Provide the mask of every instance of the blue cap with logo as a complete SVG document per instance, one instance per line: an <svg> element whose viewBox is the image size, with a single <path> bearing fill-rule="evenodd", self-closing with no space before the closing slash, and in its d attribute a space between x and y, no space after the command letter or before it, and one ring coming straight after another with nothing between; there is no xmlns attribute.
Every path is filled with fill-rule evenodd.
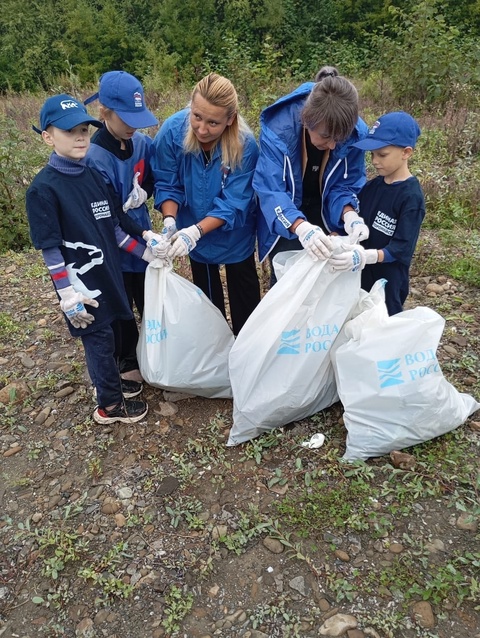
<svg viewBox="0 0 480 638"><path fill-rule="evenodd" d="M67 94L61 94L50 97L46 100L40 111L40 129L34 126L32 127L36 132L41 133L52 125L62 130L70 130L81 124L91 124L97 127L101 127L102 123L98 120L90 116L82 103L77 101L75 98Z"/></svg>
<svg viewBox="0 0 480 638"><path fill-rule="evenodd" d="M99 82L99 91L84 101L84 105L99 99L101 104L115 112L120 118L124 122L129 126L136 129L150 127L158 124L158 121L150 110L146 107L143 88L138 79L126 72L122 71L110 71L102 75Z"/></svg>
<svg viewBox="0 0 480 638"><path fill-rule="evenodd" d="M366 138L354 144L355 147L365 150L374 150L390 145L402 147L410 147L414 148L421 131L415 119L410 115L402 111L387 113L379 118L370 129Z"/></svg>

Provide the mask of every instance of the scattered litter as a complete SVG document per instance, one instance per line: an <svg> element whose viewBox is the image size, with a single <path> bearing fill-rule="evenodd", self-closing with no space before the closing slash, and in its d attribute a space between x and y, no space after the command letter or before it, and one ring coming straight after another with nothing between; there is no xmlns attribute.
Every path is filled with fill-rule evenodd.
<svg viewBox="0 0 480 638"><path fill-rule="evenodd" d="M312 436L310 440L302 442L302 446L311 449L315 449L319 448L323 446L325 440L325 436L321 433L317 433Z"/></svg>

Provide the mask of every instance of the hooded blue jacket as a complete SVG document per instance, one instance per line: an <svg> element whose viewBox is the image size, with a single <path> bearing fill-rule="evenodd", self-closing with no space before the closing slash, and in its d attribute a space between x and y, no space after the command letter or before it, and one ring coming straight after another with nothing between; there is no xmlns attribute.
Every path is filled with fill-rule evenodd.
<svg viewBox="0 0 480 638"><path fill-rule="evenodd" d="M260 154L252 184L258 195L261 211L257 224L259 257L262 262L280 236L290 239L297 237L288 230L295 220L305 216L299 209L302 202L303 166L303 125L301 119L301 112L307 98L316 84L309 82L301 85L294 91L263 110L261 114ZM322 218L327 231L345 234L341 217L344 207L349 204L358 210L357 194L366 181L364 152L351 145L367 136L368 128L360 117L352 135L330 152L322 178Z"/></svg>
<svg viewBox="0 0 480 638"><path fill-rule="evenodd" d="M252 184L252 180L258 156L258 146L252 133L247 133L241 165L233 171L222 163L220 143L215 147L210 161L206 167L201 154L185 153L183 143L191 109L187 108L174 114L165 121L154 138L151 161L155 185L155 208L159 210L163 201L172 200L178 204L176 223L178 230L199 222L207 216L215 217L225 221L222 226L208 233L199 240L195 248L190 254L196 262L211 264L224 264L237 263L246 259L254 252L256 235L256 199Z"/></svg>

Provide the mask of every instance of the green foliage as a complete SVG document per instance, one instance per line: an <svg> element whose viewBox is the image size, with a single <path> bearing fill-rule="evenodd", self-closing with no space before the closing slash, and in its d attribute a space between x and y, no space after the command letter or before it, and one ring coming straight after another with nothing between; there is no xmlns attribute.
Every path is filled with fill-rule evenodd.
<svg viewBox="0 0 480 638"><path fill-rule="evenodd" d="M25 212L25 192L33 174L35 165L39 158L36 151L32 151L26 137L17 129L17 124L13 119L0 115L0 235L2 250L20 250L30 244L29 235Z"/></svg>
<svg viewBox="0 0 480 638"><path fill-rule="evenodd" d="M475 40L462 34L459 28L448 23L444 15L439 12L437 0L423 0L410 10L390 6L389 10L394 22L388 31L385 27L371 38L375 52L375 69L381 71L389 80L395 101L408 107L414 104L428 104L443 105L453 98L458 102L472 98L469 87L473 85L478 88L480 81L478 69L480 51Z"/></svg>
<svg viewBox="0 0 480 638"><path fill-rule="evenodd" d="M175 585L171 585L165 597L165 604L164 617L162 621L162 625L166 630L169 635L173 634L180 629L180 623L193 606L193 596L191 593L184 591Z"/></svg>

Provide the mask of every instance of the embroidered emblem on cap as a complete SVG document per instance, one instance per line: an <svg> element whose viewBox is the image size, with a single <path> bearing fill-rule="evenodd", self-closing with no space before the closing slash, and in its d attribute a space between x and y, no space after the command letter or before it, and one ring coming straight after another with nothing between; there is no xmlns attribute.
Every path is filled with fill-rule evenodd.
<svg viewBox="0 0 480 638"><path fill-rule="evenodd" d="M63 100L59 103L63 111L64 110L72 108L79 108L79 107L78 103L72 100Z"/></svg>
<svg viewBox="0 0 480 638"><path fill-rule="evenodd" d="M373 126L369 129L369 134L371 135L375 133L376 129L380 126L380 122L377 120Z"/></svg>
<svg viewBox="0 0 480 638"><path fill-rule="evenodd" d="M140 92L135 92L133 98L134 96L134 103L136 108L143 108L143 105L142 96Z"/></svg>

